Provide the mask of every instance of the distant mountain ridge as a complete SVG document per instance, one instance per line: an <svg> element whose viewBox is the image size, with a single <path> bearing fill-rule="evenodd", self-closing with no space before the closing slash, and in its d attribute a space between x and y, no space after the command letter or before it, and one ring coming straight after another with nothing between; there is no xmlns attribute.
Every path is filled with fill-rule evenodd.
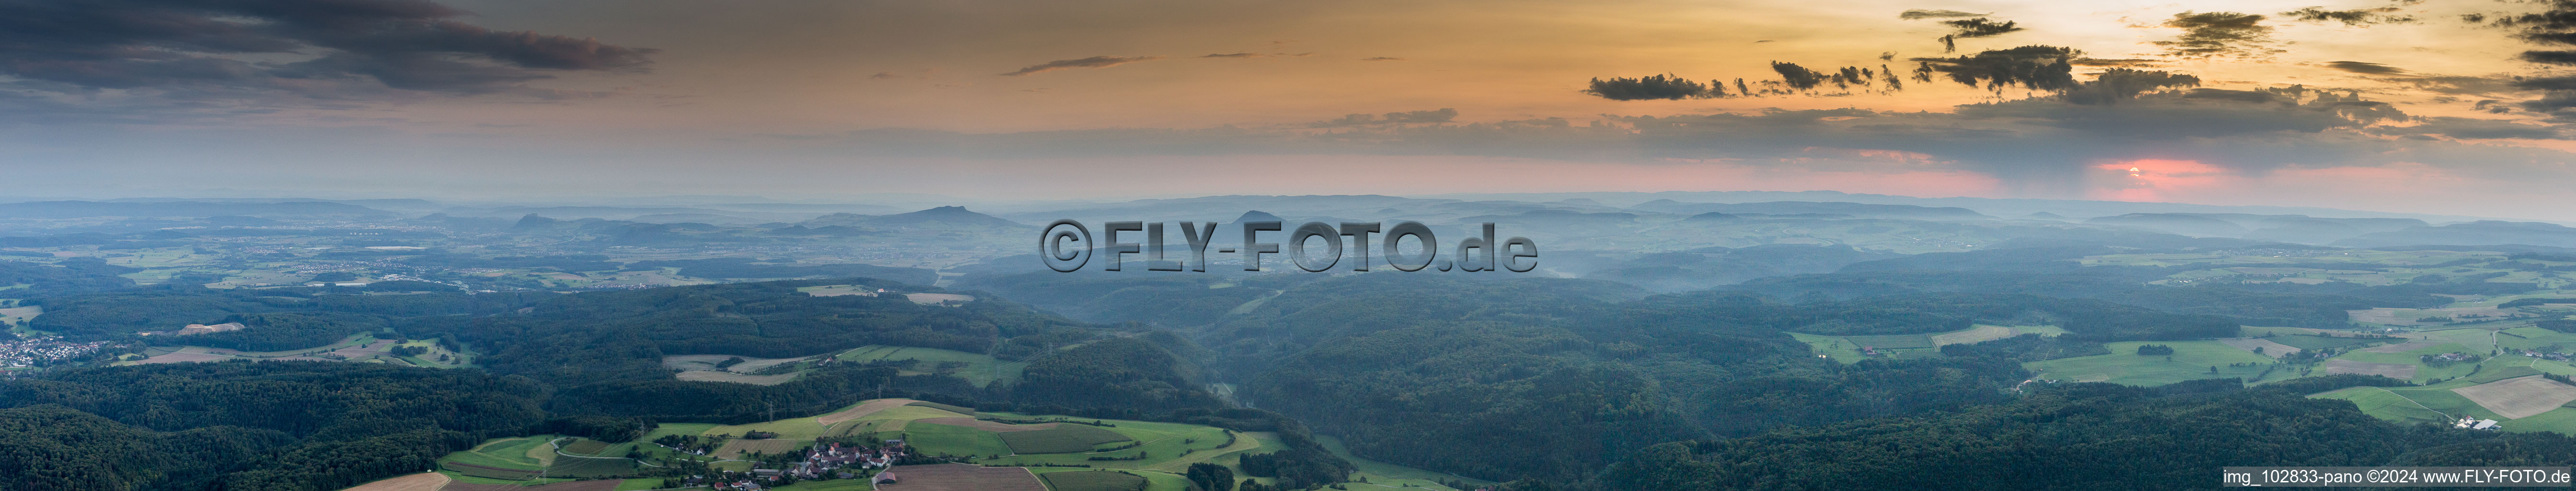
<svg viewBox="0 0 2576 491"><path fill-rule="evenodd" d="M46 218L51 219L105 217L190 217L245 216L259 217L339 215L385 216L396 213L351 204L317 201L219 203L195 201L141 202L55 201L0 203L0 218Z"/></svg>

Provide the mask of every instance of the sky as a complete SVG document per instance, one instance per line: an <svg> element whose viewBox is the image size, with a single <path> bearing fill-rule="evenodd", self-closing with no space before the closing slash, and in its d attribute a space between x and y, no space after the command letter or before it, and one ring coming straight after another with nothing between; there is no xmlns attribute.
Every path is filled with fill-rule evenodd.
<svg viewBox="0 0 2576 491"><path fill-rule="evenodd" d="M1462 192L1817 190L1921 196L2026 197L2324 207L2563 220L2576 219L2576 143L2576 76L2576 1L2279 2L1505 1L1244 2L477 0L0 1L0 171L26 196L262 196L475 198L728 193L814 200L864 193L933 193L984 199L1071 199L1253 194L1428 194Z"/></svg>

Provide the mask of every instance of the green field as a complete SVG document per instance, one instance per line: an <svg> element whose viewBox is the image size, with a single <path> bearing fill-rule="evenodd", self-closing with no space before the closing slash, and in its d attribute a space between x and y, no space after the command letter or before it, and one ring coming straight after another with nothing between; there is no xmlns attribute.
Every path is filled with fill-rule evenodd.
<svg viewBox="0 0 2576 491"><path fill-rule="evenodd" d="M2576 351L2576 335L2534 327L2519 327L2501 331L2501 335L2496 338L2501 347L2508 349L2541 350L2546 347L2559 352Z"/></svg>
<svg viewBox="0 0 2576 491"><path fill-rule="evenodd" d="M636 467L634 461L622 458L591 458L563 456L555 459L554 463L546 469L548 476L594 478L627 475L633 473Z"/></svg>
<svg viewBox="0 0 2576 491"><path fill-rule="evenodd" d="M2457 350L2477 354L2484 354L2494 351L2500 337L2491 330L2482 328L2470 328L2433 331L2426 331L2418 333L2430 340L2446 341L2459 344L2463 347Z"/></svg>
<svg viewBox="0 0 2576 491"><path fill-rule="evenodd" d="M988 355L932 348L871 345L850 350L835 356L844 361L859 361L916 360L905 368L903 374L910 375L945 373L963 378L980 387L988 385L996 380L1017 381L1027 362L1002 362ZM943 363L954 368L942 368Z"/></svg>
<svg viewBox="0 0 2576 491"><path fill-rule="evenodd" d="M2059 380L2063 382L2104 382L2140 386L2156 386L2197 379L2237 377L2251 383L2297 377L2296 368L2285 366L2270 370L2275 361L2268 356L2256 354L2214 341L2179 341L2133 342L2105 343L2111 354L2027 362L2022 364L2039 378ZM2176 352L2172 356L2136 354L2137 346L2146 344L2158 344L2172 347ZM2251 363L2245 366L2228 366L2237 363Z"/></svg>
<svg viewBox="0 0 2576 491"><path fill-rule="evenodd" d="M1142 491L1148 484L1148 480L1142 476L1114 471L1094 471L1090 472L1050 472L1039 476L1052 491Z"/></svg>
<svg viewBox="0 0 2576 491"><path fill-rule="evenodd" d="M2486 363L2476 364L2459 363L2443 367L2433 367L2422 364L2422 356L2446 353L2461 352L2484 356L2484 352L2474 350L2459 343L2447 343L2398 353L2377 353L2357 350L2338 355L2332 359L2372 363L2409 364L2418 366L2416 376L2412 381L2418 382L2467 376L2474 372L2483 373L2484 369L2478 367Z"/></svg>
<svg viewBox="0 0 2576 491"><path fill-rule="evenodd" d="M2277 335L2265 338L2273 342L2306 350L2312 350L2381 342L2401 342L2406 340L2373 339L2319 336L2315 335Z"/></svg>
<svg viewBox="0 0 2576 491"><path fill-rule="evenodd" d="M1195 488L1184 476L1172 473L1142 470L1129 470L1149 481L1143 491L1189 491ZM1027 469L1038 475L1043 482L1048 474L1066 473L1106 472L1101 470L1091 469L1056 467L1032 467ZM1238 471L1238 478L1243 477Z"/></svg>
<svg viewBox="0 0 2576 491"><path fill-rule="evenodd" d="M567 453L590 455L596 455L609 447L609 443L592 440L580 439L562 445L561 450Z"/></svg>
<svg viewBox="0 0 2576 491"><path fill-rule="evenodd" d="M2353 401L2364 413L2384 419L2403 422L2427 422L2448 424L2462 417L2504 420L2501 417L2450 390L2480 383L2467 380L2455 380L2442 383L2418 387L2357 387L2320 394L2311 397ZM2525 420L2547 417L2561 411L2552 411Z"/></svg>
<svg viewBox="0 0 2576 491"><path fill-rule="evenodd" d="M900 439L928 454L941 455L999 456L1013 454L1012 450L996 432L975 429L966 427L931 423L913 422L899 431L877 433L878 438Z"/></svg>
<svg viewBox="0 0 2576 491"><path fill-rule="evenodd" d="M1013 453L1022 454L1066 453L1088 452L1102 444L1134 441L1128 436L1103 428L1080 424L1060 423L1056 427L1041 430L1005 432L999 433L1000 438Z"/></svg>
<svg viewBox="0 0 2576 491"><path fill-rule="evenodd" d="M440 472L461 482L485 484L505 483L514 484L534 482L526 479L551 465L552 455L542 447L547 441L557 437L553 435L540 435L528 437L493 439L466 451L453 452L438 459ZM515 470L521 472L499 471L445 465L451 463Z"/></svg>
<svg viewBox="0 0 2576 491"><path fill-rule="evenodd" d="M2553 432L2576 435L2576 408L2563 407L2543 413L2519 419L2502 422L2502 431L2515 432Z"/></svg>

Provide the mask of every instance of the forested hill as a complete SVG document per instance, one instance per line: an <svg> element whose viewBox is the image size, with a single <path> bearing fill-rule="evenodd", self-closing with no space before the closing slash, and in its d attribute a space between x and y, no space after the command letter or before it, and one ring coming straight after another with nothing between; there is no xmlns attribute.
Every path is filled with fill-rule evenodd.
<svg viewBox="0 0 2576 491"><path fill-rule="evenodd" d="M536 302L525 311L482 317L448 316L416 319L399 327L408 335L423 337L448 336L493 352L483 363L495 372L526 375L553 382L670 378L660 361L664 355L717 354L764 358L782 358L824 354L872 344L942 348L1017 360L1040 353L1048 346L1070 345L1098 334L1088 326L1004 300L987 298L954 306L930 305L907 300L902 293L939 290L888 283L889 294L814 296L799 292L798 287L877 282L863 278L723 284L580 293Z"/></svg>
<svg viewBox="0 0 2576 491"><path fill-rule="evenodd" d="M231 490L328 491L379 478L434 467L433 459L495 436L517 434L547 418L539 407L546 389L533 381L470 370L441 370L330 362L228 362L153 365L70 370L42 378L0 382L0 476L8 476L6 490L227 489Z"/></svg>
<svg viewBox="0 0 2576 491"><path fill-rule="evenodd" d="M1596 484L1603 489L1904 489L2003 490L2190 489L2217 486L2217 470L2223 466L2550 465L2576 460L2576 440L2560 434L2475 432L2393 423L2367 416L2345 401L2308 399L2291 390L2239 389L2234 379L2183 385L2152 389L2103 384L2078 384L2049 388L2009 403L1917 418L1887 418L1819 426L1786 428L1747 438L1668 443L1652 446L1607 471Z"/></svg>
<svg viewBox="0 0 2576 491"><path fill-rule="evenodd" d="M1917 414L2006 401L2008 389L2029 377L2015 359L1984 355L1842 364L1820 359L1788 332L1846 335L1914 334L1962 330L1975 323L2057 324L2074 341L2185 339L2232 335L2237 326L2226 318L2162 312L2102 301L2009 294L1921 294L1791 303L1739 292L1707 292L1634 298L1636 290L1605 282L1554 279L1468 280L1439 275L1374 273L1303 283L1200 335L1201 342L1220 354L1215 366L1244 383L1242 398L1308 421L1322 431L1339 434L1363 456L1494 480L1533 477L1562 482L1579 479L1637 449L1663 441L1745 435L1782 425L1812 425L1861 418Z"/></svg>

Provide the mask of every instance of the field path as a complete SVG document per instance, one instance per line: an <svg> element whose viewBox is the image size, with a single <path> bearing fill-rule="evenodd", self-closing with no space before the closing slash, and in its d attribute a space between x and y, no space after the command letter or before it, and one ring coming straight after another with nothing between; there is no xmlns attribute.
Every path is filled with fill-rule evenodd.
<svg viewBox="0 0 2576 491"><path fill-rule="evenodd" d="M2388 391L2388 388L2379 388L2384 393L2388 393L2388 396L2398 396L2398 398L2404 398L2425 411L2432 411L2432 414L2442 414L2442 419L2450 419L2450 415L2445 411L2439 411L2439 409L2432 409L2432 406L2424 406L2424 404L2416 404L2415 398L2410 398L2404 393L2398 393L2398 391Z"/></svg>
<svg viewBox="0 0 2576 491"><path fill-rule="evenodd" d="M380 480L348 488L342 491L438 491L450 482L451 478L443 474L435 472L425 472Z"/></svg>
<svg viewBox="0 0 2576 491"><path fill-rule="evenodd" d="M918 401L910 399L881 399L862 403L849 409L816 417L816 422L828 427L838 423L858 419L883 410L906 405Z"/></svg>

